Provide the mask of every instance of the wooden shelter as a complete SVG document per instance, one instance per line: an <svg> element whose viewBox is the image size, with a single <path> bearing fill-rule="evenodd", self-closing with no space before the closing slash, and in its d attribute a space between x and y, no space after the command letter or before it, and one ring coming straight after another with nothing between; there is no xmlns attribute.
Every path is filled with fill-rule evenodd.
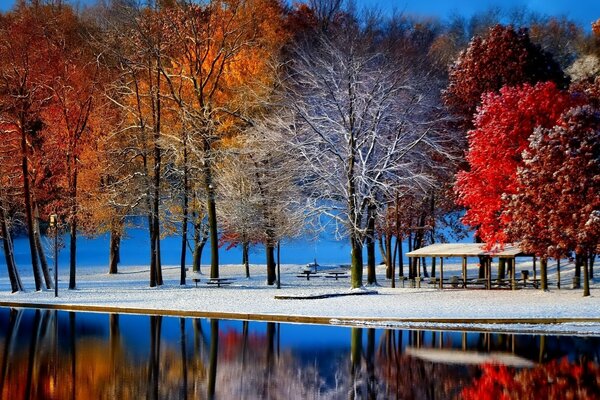
<svg viewBox="0 0 600 400"><path fill-rule="evenodd" d="M484 261L485 280L488 290L491 286L491 260L495 257L499 258L500 262L508 263L508 268L511 272L511 288L516 289L515 266L515 258L521 256L528 256L516 245L506 245L502 250L490 251L485 250L486 243L441 243L439 244L433 244L407 253L408 258L417 258L418 274L416 275L420 276L420 259L424 257L440 257L440 272L439 287L443 289L443 262L444 258L451 257L462 258L462 286L466 288L467 278L467 258L472 257L477 257ZM420 288L420 279L417 284Z"/></svg>

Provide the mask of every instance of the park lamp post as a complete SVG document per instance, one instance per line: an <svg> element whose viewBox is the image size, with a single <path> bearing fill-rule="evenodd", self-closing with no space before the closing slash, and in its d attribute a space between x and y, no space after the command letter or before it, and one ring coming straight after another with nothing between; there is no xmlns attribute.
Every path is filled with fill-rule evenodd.
<svg viewBox="0 0 600 400"><path fill-rule="evenodd" d="M54 264L55 286L55 297L58 297L58 217L56 214L52 214L49 218L50 227L54 229Z"/></svg>

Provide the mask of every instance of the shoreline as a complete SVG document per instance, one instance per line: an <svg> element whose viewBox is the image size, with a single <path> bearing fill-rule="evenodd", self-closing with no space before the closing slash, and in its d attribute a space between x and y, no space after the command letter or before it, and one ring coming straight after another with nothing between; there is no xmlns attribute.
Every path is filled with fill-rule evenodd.
<svg viewBox="0 0 600 400"><path fill-rule="evenodd" d="M585 335L594 335L600 332L600 317L525 318L435 318L354 317L332 317L297 315L223 312L197 311L168 309L138 308L110 306L71 304L56 304L28 302L18 302L0 301L0 307L10 308L41 309L71 312L82 312L112 314L145 315L192 318L234 320L302 324L308 324L386 329L397 329L443 331L461 331L530 334L545 334L566 335L570 334ZM576 329L577 325L586 325L586 330Z"/></svg>
<svg viewBox="0 0 600 400"><path fill-rule="evenodd" d="M282 289L266 285L266 273L264 265L251 265L251 278L246 278L240 265L222 265L220 277L232 279L232 285L218 288L207 284L207 275L201 275L197 288L190 278L187 285L179 286L179 269L170 265L163 268L164 285L150 289L147 279L148 269L141 265L122 268L118 274L108 275L103 267L79 270L76 290L67 290L68 276L65 271L59 277L59 297L55 299L53 290L33 291L31 277L26 277L26 292L10 293L7 278L0 278L0 307L57 309L67 311L155 315L196 318L209 318L398 329L457 330L471 330L526 333L586 334L600 336L600 282L594 281L591 297L583 297L579 289L557 289L553 285L548 292L530 288L516 290L446 289L441 290L425 284L420 288L391 288L383 267L377 270L378 285L350 290L348 278L337 280L319 277L308 280L297 274L304 266L295 264L283 264L282 269ZM459 271L461 266L449 264L445 269L449 275Z"/></svg>

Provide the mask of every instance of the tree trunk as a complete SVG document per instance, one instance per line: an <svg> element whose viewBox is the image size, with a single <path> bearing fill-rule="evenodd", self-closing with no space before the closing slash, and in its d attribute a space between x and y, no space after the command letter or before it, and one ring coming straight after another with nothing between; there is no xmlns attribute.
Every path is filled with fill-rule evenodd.
<svg viewBox="0 0 600 400"><path fill-rule="evenodd" d="M40 265L44 279L45 284L47 289L51 289L54 287L52 278L50 274L49 268L41 240L41 232L39 226L39 213L37 205L34 200L33 204L34 210L34 238L39 261L40 261Z"/></svg>
<svg viewBox="0 0 600 400"><path fill-rule="evenodd" d="M70 263L69 286L70 290L76 289L76 251L77 229L77 220L75 216L73 216L70 226Z"/></svg>
<svg viewBox="0 0 600 400"><path fill-rule="evenodd" d="M584 286L583 289L583 296L585 297L590 296L589 278L588 263L588 258L587 254L582 255L583 261L583 268L584 272L583 281Z"/></svg>
<svg viewBox="0 0 600 400"><path fill-rule="evenodd" d="M505 278L506 272L506 259L502 258L499 258L498 265L498 280L501 280Z"/></svg>
<svg viewBox="0 0 600 400"><path fill-rule="evenodd" d="M22 130L21 133L21 154L23 182L23 188L24 204L27 228L29 236L29 243L33 273L36 291L40 291L42 288L42 277L38 262L38 255L35 242L32 200L28 167L28 148L26 134L25 130L26 122L21 115L20 125Z"/></svg>
<svg viewBox="0 0 600 400"><path fill-rule="evenodd" d="M434 192L431 193L430 202L430 212L432 220L432 227L430 233L430 238L431 244L435 244L435 196ZM435 277L436 275L436 258L434 257L432 258L431 269L431 277Z"/></svg>
<svg viewBox="0 0 600 400"><path fill-rule="evenodd" d="M204 171L204 184L207 197L207 212L209 229L209 233L211 252L211 261L210 278L219 278L219 264L218 241L218 235L217 222L216 209L215 190L212 183L212 170L209 164L211 161L205 157L204 164L205 162Z"/></svg>
<svg viewBox="0 0 600 400"><path fill-rule="evenodd" d="M245 270L246 278L250 278L249 259L249 241L248 243L247 241L242 243L243 262Z"/></svg>
<svg viewBox="0 0 600 400"><path fill-rule="evenodd" d="M382 233L379 237L378 243L381 257L386 266L386 279L391 279L392 275L392 269L391 256L392 252L391 247L391 239L390 235L386 233Z"/></svg>
<svg viewBox="0 0 600 400"><path fill-rule="evenodd" d="M156 262L157 258L156 253L156 240L154 230L154 222L151 214L148 215L148 220L150 239L150 287L154 287L157 286L157 271Z"/></svg>
<svg viewBox="0 0 600 400"><path fill-rule="evenodd" d="M274 253L275 246L273 244L271 239L268 239L265 245L266 254L267 274L267 285L273 285L276 280L276 263Z"/></svg>
<svg viewBox="0 0 600 400"><path fill-rule="evenodd" d="M362 241L357 237L356 238L356 233L352 233L351 236L351 284L352 288L357 288L362 287L363 263L362 245Z"/></svg>
<svg viewBox="0 0 600 400"><path fill-rule="evenodd" d="M399 277L402 278L404 277L404 269L403 250L402 239L399 235L396 240L397 240L396 245L398 255L398 259Z"/></svg>
<svg viewBox="0 0 600 400"><path fill-rule="evenodd" d="M576 254L575 261L575 268L573 282L573 289L576 289L581 288L581 267L583 263L582 255Z"/></svg>
<svg viewBox="0 0 600 400"><path fill-rule="evenodd" d="M182 237L180 263L180 285L186 285L186 262L187 242L188 220L188 168L187 139L187 133L184 131L183 142L183 182L182 227Z"/></svg>
<svg viewBox="0 0 600 400"><path fill-rule="evenodd" d="M280 254L280 241L278 241L277 244L277 288L280 289L281 287L281 273Z"/></svg>
<svg viewBox="0 0 600 400"><path fill-rule="evenodd" d="M201 218L198 218L194 225L194 248L192 266L193 264L193 271L200 273L201 267L201 262L203 250L208 240L208 232L205 228L202 223ZM202 228L202 236L199 235Z"/></svg>
<svg viewBox="0 0 600 400"><path fill-rule="evenodd" d="M118 274L118 265L120 262L120 255L121 233L121 229L117 228L113 225L110 232L109 255L109 274Z"/></svg>
<svg viewBox="0 0 600 400"><path fill-rule="evenodd" d="M160 229L159 220L158 215L155 219L156 244L156 265L157 285L163 285L162 268L161 248L160 235Z"/></svg>
<svg viewBox="0 0 600 400"><path fill-rule="evenodd" d="M547 269L548 261L546 256L540 258L540 289L544 291L548 291L547 274Z"/></svg>
<svg viewBox="0 0 600 400"><path fill-rule="evenodd" d="M408 266L408 270L409 274L408 279L414 279L414 270L413 266L415 262L415 258L409 256L408 261L409 265ZM412 252L413 248L412 243L412 233L413 232L409 231L408 238L408 253ZM400 253L401 260L403 258L402 253Z"/></svg>
<svg viewBox="0 0 600 400"><path fill-rule="evenodd" d="M14 293L19 291L23 291L23 287L20 278L18 270L15 263L10 234L7 224L3 206L0 202L0 235L2 236L3 248L4 253L12 292Z"/></svg>
<svg viewBox="0 0 600 400"><path fill-rule="evenodd" d="M373 285L377 283L376 274L375 244L375 206L368 206L368 221L366 241L367 253L367 265L368 275L367 280L368 284Z"/></svg>

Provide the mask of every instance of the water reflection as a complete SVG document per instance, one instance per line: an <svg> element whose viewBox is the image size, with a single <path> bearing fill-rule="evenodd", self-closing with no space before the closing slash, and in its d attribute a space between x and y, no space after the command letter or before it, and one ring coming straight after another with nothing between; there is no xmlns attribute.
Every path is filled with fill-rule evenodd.
<svg viewBox="0 0 600 400"><path fill-rule="evenodd" d="M147 316L111 315L0 308L0 398L5 399L180 399L197 398L220 399L372 399L523 398L595 398L600 391L600 338L495 334L484 332L447 332L383 330L238 321L226 321Z"/></svg>

